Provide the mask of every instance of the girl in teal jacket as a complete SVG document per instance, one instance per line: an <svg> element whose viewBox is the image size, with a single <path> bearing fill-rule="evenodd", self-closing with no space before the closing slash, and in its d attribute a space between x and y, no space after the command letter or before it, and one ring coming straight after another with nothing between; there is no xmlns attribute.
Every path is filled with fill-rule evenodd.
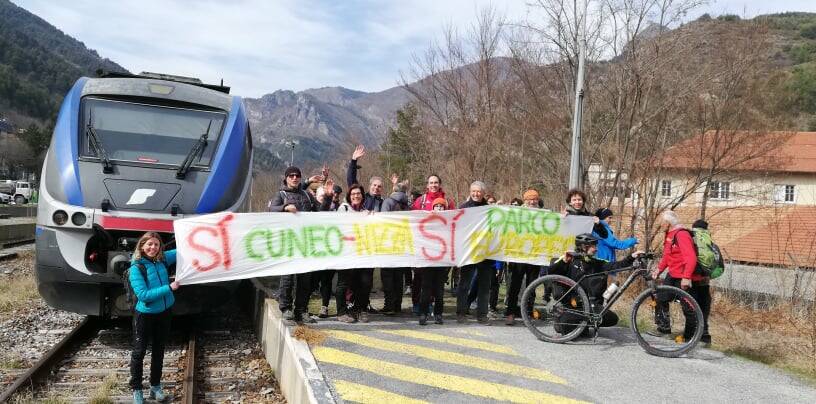
<svg viewBox="0 0 816 404"><path fill-rule="evenodd" d="M180 287L178 281L170 282L167 267L176 262L176 250L163 252L162 237L156 232L147 232L140 238L135 249L129 274L129 280L137 301L133 315L134 344L130 364L130 386L133 391L133 403L142 404L144 400L142 391L143 363L148 341L152 341L151 348L150 387L149 397L163 402L167 397L161 389L161 378L165 344L170 328L171 308L174 303L173 291Z"/></svg>

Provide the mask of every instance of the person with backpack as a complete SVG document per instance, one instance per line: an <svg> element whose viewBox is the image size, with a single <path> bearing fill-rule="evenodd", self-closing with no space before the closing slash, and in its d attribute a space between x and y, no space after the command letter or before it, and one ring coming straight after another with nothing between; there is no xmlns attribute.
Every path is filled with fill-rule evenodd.
<svg viewBox="0 0 816 404"><path fill-rule="evenodd" d="M682 226L675 211L667 210L661 216L662 223L660 228L665 234L662 258L652 273L653 278L657 279L664 271L669 270L663 282L666 285L677 287L686 291L696 300L702 309L706 306L710 307L711 296L706 277L697 271L698 263L698 255L692 232ZM657 328L654 333L660 336L668 336L671 332L671 320L668 310L668 302L662 302L659 295L655 310L655 320ZM685 323L683 337L686 342L693 336L698 325L693 312L684 310ZM711 339L707 329L707 316L704 315L704 332L701 341L705 344L710 344Z"/></svg>
<svg viewBox="0 0 816 404"><path fill-rule="evenodd" d="M272 212L289 213L325 211L329 210L334 192L333 180L327 180L323 187L324 197L322 203L318 203L315 197L301 186L302 171L297 167L291 166L285 170L282 186L277 194L268 202L268 210ZM309 316L307 306L312 287L311 273L307 272L295 275L283 275L280 281L278 298L281 310L285 319L294 321L300 324L304 322L304 312L306 316L306 321L314 323L313 319ZM294 308L292 302L292 293L293 289L295 293Z"/></svg>
<svg viewBox="0 0 816 404"><path fill-rule="evenodd" d="M132 257L132 264L127 273L126 279L128 291L134 297L133 325L134 339L130 362L130 375L129 386L133 392L133 403L140 404L144 402L142 381L143 377L143 364L148 343L151 343L150 387L149 398L162 402L169 397L162 391L161 381L165 344L169 335L171 319L171 308L174 303L173 292L181 286L178 281L170 282L167 267L176 262L176 250L163 251L162 237L156 232L147 232L138 241Z"/></svg>
<svg viewBox="0 0 816 404"><path fill-rule="evenodd" d="M408 268L382 268L380 272L383 286L384 300L384 306L380 312L385 315L393 315L401 313L401 308L403 297L403 282L405 278L405 272L411 270ZM393 182L397 182L393 185L393 191L391 195L383 201L381 208L381 212L397 212L410 210L410 203L408 193L408 185L407 181L399 182L392 180Z"/></svg>

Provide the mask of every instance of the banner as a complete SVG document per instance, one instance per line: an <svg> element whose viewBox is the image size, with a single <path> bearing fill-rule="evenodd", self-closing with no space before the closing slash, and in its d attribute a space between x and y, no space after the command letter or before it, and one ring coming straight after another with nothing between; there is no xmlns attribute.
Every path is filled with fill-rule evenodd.
<svg viewBox="0 0 816 404"><path fill-rule="evenodd" d="M566 216L545 210L520 207L491 205L466 209L433 212L421 211L379 213L350 213L328 212L300 213L221 213L174 221L179 260L175 277L183 284L191 284L290 274L330 269L405 267L439 267L462 266L480 262L486 259L544 265L573 247L575 234L592 232L593 218L583 216Z"/></svg>

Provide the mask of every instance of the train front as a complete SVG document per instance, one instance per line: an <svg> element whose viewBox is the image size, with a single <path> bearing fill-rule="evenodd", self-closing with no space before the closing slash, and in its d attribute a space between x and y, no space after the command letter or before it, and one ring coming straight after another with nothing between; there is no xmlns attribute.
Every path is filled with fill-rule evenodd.
<svg viewBox="0 0 816 404"><path fill-rule="evenodd" d="M63 100L42 172L36 232L36 276L39 293L50 306L77 313L99 316L130 316L130 309L125 300L121 273L128 268L137 239L146 231L158 231L171 249L174 245L173 221L180 218L222 211L247 211L251 183L252 145L250 131L241 99L230 95L225 87L197 84L192 78L184 82L174 81L171 76L152 77L119 75L112 78L80 78ZM180 288L173 311L179 314L200 312L229 299L238 284L230 282Z"/></svg>

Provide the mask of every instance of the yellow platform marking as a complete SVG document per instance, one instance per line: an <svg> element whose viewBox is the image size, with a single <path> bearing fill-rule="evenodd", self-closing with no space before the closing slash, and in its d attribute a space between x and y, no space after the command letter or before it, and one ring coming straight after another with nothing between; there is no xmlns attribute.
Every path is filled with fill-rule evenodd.
<svg viewBox="0 0 816 404"><path fill-rule="evenodd" d="M565 380L545 370L498 361L486 359L476 356L429 348L421 346L396 342L338 330L331 330L326 332L334 338L376 349L412 355L432 360L490 371L558 384L567 384Z"/></svg>
<svg viewBox="0 0 816 404"><path fill-rule="evenodd" d="M338 392L344 401L351 401L366 404L396 403L407 404L428 404L428 402L420 400L416 400L403 395L397 394L363 385L341 380L334 380L334 384Z"/></svg>
<svg viewBox="0 0 816 404"><path fill-rule="evenodd" d="M516 356L520 356L511 348L506 346L463 338L451 337L433 333L409 330L378 330L381 332L406 337L425 340L435 342L440 342L460 346L488 351Z"/></svg>
<svg viewBox="0 0 816 404"><path fill-rule="evenodd" d="M312 349L315 358L322 362L335 364L373 373L380 376L398 380L495 400L519 403L583 403L583 402L562 396L470 378L452 375L374 359L332 348L319 346Z"/></svg>

